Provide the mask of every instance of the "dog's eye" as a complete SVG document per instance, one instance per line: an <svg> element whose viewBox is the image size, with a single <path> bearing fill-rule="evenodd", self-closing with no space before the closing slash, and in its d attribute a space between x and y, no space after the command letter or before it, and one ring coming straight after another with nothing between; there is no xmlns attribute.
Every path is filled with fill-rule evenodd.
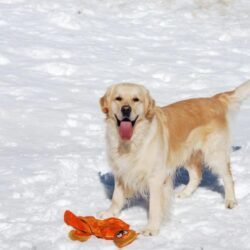
<svg viewBox="0 0 250 250"><path fill-rule="evenodd" d="M117 101L122 101L122 97L119 96L114 99Z"/></svg>
<svg viewBox="0 0 250 250"><path fill-rule="evenodd" d="M139 102L139 98L135 97L133 99L134 102Z"/></svg>

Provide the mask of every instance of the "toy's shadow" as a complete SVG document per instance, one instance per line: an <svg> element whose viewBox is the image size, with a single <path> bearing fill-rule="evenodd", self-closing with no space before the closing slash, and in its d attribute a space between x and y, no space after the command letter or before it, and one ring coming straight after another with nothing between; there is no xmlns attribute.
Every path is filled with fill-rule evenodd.
<svg viewBox="0 0 250 250"><path fill-rule="evenodd" d="M203 173L202 180L199 186L203 187L220 194L224 197L224 188L219 182L218 176L212 173L209 169L209 168L204 167L203 169ZM105 191L106 194L109 199L112 199L113 192L114 190L114 177L112 173L107 173L103 174L99 173L100 182L103 184ZM183 184L187 185L186 184L189 182L189 178L188 171L183 168L181 168L177 170L176 175L174 182L174 188L175 188ZM142 207L147 208L147 204L143 198L141 197L137 197L129 201L128 207L129 206L140 206ZM231 151L237 151L241 149L241 147L239 146L233 146Z"/></svg>

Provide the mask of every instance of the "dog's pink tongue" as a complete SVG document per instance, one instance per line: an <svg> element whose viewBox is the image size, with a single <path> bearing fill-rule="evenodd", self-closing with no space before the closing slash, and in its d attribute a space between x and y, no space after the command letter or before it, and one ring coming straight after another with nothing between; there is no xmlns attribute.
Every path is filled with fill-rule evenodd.
<svg viewBox="0 0 250 250"><path fill-rule="evenodd" d="M119 133L122 139L126 140L130 140L131 136L132 138L133 130L132 123L129 121L121 121L119 128Z"/></svg>

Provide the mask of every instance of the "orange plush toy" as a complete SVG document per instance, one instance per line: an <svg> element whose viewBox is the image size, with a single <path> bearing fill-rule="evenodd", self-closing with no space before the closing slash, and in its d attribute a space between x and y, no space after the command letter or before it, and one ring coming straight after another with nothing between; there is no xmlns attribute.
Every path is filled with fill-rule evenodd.
<svg viewBox="0 0 250 250"><path fill-rule="evenodd" d="M73 240L78 240L83 242L88 240L91 236L91 235L108 240L113 240L116 245L121 248L131 243L137 238L138 234L134 231L129 229L130 226L121 220L117 218L110 218L102 220L97 219L93 216L89 216L83 217L74 215L71 211L67 210L64 215L64 219L65 223L76 229L69 232L69 237Z"/></svg>

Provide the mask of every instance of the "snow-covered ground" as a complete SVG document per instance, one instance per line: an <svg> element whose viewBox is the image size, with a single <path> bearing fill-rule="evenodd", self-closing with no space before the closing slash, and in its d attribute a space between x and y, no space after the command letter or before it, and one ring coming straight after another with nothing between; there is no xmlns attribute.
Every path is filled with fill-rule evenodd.
<svg viewBox="0 0 250 250"><path fill-rule="evenodd" d="M205 96L233 88L250 77L250 0L96 0L0 0L0 185L0 249L14 250L19 249L25 250L116 249L112 242L91 238L87 243L73 242L66 237L70 228L63 223L63 213L67 208L80 215L93 215L109 206L110 202L105 190L112 191L112 179L108 173L110 171L105 157L104 128L103 115L100 110L98 102L106 87L116 82L129 81L141 83L147 86L159 105L190 97ZM141 237L125 249L179 249L210 249L250 249L250 109L250 101L244 103L233 127L233 146L240 146L239 150L232 152L232 169L235 181L235 187L239 205L234 210L225 210L223 202L223 189L219 180L208 172L204 173L204 180L201 186L191 198L175 201L170 222L163 226L159 235L154 237ZM124 210L121 215L135 230L140 230L146 222L146 210L143 202L135 202L134 206ZM179 178L186 178L185 173L181 172Z"/></svg>

